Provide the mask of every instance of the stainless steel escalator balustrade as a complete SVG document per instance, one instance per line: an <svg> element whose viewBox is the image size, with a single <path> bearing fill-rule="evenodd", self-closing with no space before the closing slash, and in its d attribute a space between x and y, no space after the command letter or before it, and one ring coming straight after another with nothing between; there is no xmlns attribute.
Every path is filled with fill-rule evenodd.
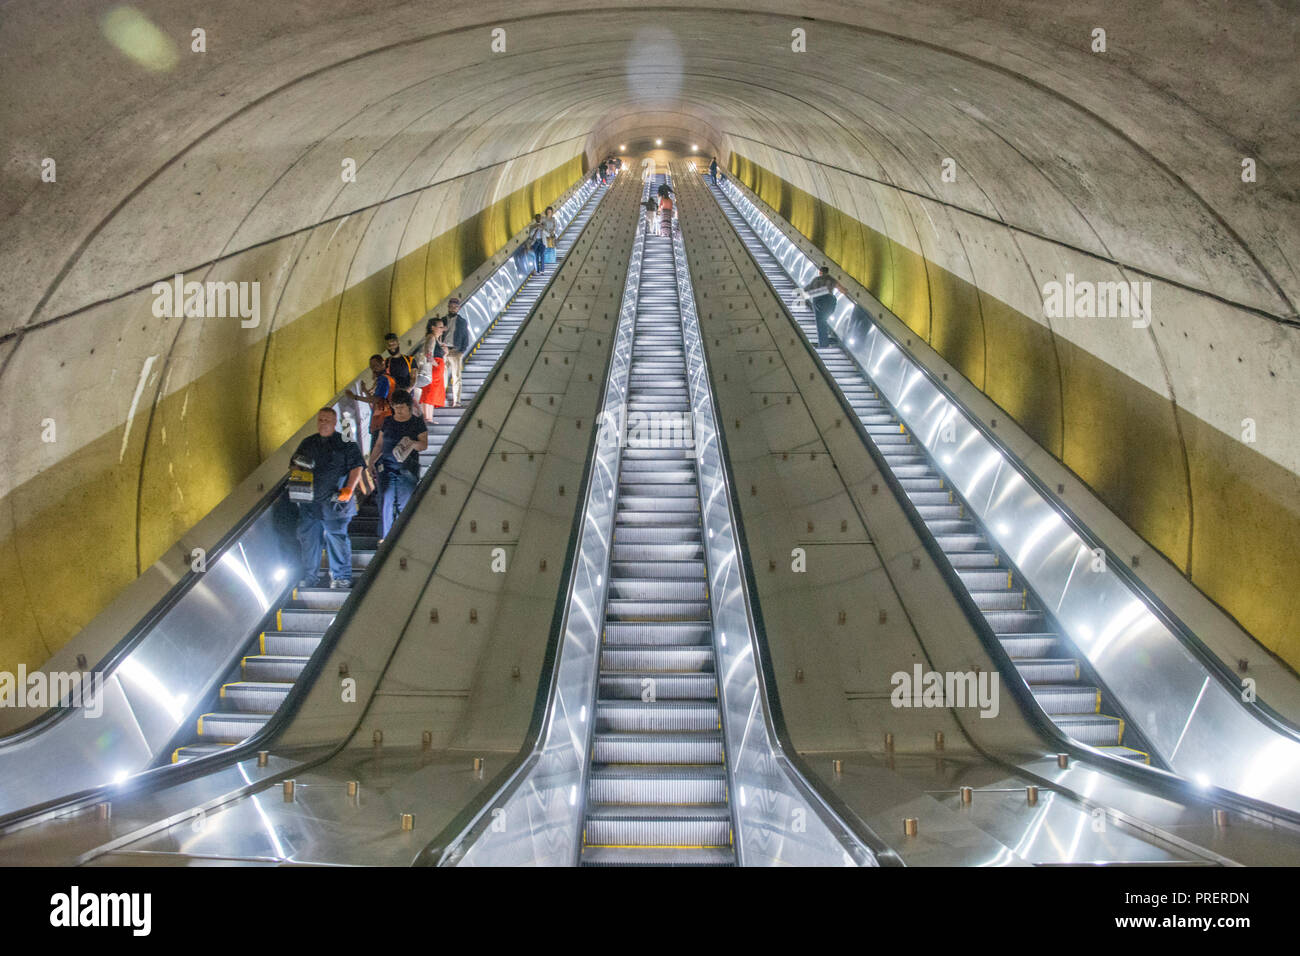
<svg viewBox="0 0 1300 956"><path fill-rule="evenodd" d="M585 865L733 865L735 860L700 512L700 501L672 239L656 233L645 238L634 324L608 593L606 601L581 862Z"/></svg>

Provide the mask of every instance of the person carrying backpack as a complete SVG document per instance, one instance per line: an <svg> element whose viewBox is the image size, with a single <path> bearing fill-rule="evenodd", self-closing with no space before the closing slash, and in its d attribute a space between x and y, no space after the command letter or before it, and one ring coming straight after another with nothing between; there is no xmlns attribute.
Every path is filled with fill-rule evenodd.
<svg viewBox="0 0 1300 956"><path fill-rule="evenodd" d="M409 390L413 384L414 376L414 357L402 354L400 342L396 334L390 332L385 338L387 372L393 379L398 389Z"/></svg>
<svg viewBox="0 0 1300 956"><path fill-rule="evenodd" d="M348 398L370 405L370 448L374 446L377 434L385 421L392 413L390 398L396 390L395 382L392 376L387 373L387 367L384 358L378 354L370 356L369 366L374 378L374 385L367 389L364 382L359 383L362 391L360 395L350 390L346 392Z"/></svg>

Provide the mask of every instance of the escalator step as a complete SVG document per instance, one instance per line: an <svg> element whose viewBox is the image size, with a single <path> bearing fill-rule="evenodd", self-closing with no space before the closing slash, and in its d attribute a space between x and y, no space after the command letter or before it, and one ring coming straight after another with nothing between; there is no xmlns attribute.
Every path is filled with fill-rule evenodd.
<svg viewBox="0 0 1300 956"><path fill-rule="evenodd" d="M737 865L732 849L686 849L664 848L638 849L603 847L589 847L582 850L581 862L583 866L630 866L727 867Z"/></svg>
<svg viewBox="0 0 1300 956"><path fill-rule="evenodd" d="M589 779L588 791L591 804L682 805L721 804L727 800L725 770L721 764L714 766L655 766L633 767L621 766L593 767Z"/></svg>
<svg viewBox="0 0 1300 956"><path fill-rule="evenodd" d="M689 733L595 733L593 741L593 761L605 764L705 764L721 763L723 756L723 744L720 731Z"/></svg>
<svg viewBox="0 0 1300 956"><path fill-rule="evenodd" d="M1054 718L1067 715L1099 715L1101 704L1101 693L1096 687L1084 685L1056 685L1039 684L1030 687L1035 698L1046 713Z"/></svg>
<svg viewBox="0 0 1300 956"><path fill-rule="evenodd" d="M599 700L596 709L597 731L629 733L714 731L720 729L720 713L716 702L701 703L674 701L661 701L646 703L639 700Z"/></svg>

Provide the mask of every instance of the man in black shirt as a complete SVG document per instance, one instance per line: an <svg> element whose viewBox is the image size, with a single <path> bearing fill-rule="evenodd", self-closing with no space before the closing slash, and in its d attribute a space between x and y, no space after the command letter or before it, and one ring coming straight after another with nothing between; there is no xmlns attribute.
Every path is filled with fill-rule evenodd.
<svg viewBox="0 0 1300 956"><path fill-rule="evenodd" d="M350 588L352 578L352 550L348 527L357 510L354 493L362 473L364 461L356 443L344 440L336 431L337 414L332 407L323 407L317 414L317 433L303 440L293 455L290 497L296 501L299 511L297 533L305 570L301 587L319 586L322 545L327 553L331 588Z"/></svg>
<svg viewBox="0 0 1300 956"><path fill-rule="evenodd" d="M414 361L412 357L402 354L400 341L395 333L389 333L385 338L386 352L384 357L388 374L393 377L397 388L403 390L409 390L413 381L413 371Z"/></svg>
<svg viewBox="0 0 1300 956"><path fill-rule="evenodd" d="M380 542L386 539L397 516L409 501L419 479L419 453L428 448L428 430L424 418L413 414L410 393L399 390L392 398L393 415L383 424L369 458L368 465L372 470L378 467L377 489L380 505Z"/></svg>

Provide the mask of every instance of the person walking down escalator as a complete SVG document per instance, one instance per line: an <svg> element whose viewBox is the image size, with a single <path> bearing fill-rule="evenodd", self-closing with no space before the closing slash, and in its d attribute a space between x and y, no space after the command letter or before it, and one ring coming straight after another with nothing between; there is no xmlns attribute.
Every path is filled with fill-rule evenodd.
<svg viewBox="0 0 1300 956"><path fill-rule="evenodd" d="M465 317L459 314L460 299L453 296L448 300L447 328L440 339L445 351L446 387L451 391L451 408L461 408L462 381L464 364L470 345L469 325Z"/></svg>
<svg viewBox="0 0 1300 956"><path fill-rule="evenodd" d="M847 290L830 275L829 267L824 265L820 269L820 274L804 287L803 292L808 299L814 312L817 335L817 348L825 348L839 340L831 332L829 322L835 308L835 291L847 295Z"/></svg>
<svg viewBox="0 0 1300 956"><path fill-rule="evenodd" d="M529 228L527 239L535 258L533 274L544 273L545 269L545 262L544 257L546 245L545 241L546 235L546 228L542 220L542 214L535 214L533 221Z"/></svg>
<svg viewBox="0 0 1300 956"><path fill-rule="evenodd" d="M408 502L419 480L419 453L428 448L428 430L424 417L413 414L411 395L399 389L392 398L393 415L383 424L377 444L371 450L367 464L376 482L380 515L379 538L380 544L386 539L396 518Z"/></svg>
<svg viewBox="0 0 1300 956"><path fill-rule="evenodd" d="M719 168L716 156L713 156L709 168L709 172L714 186L718 185L718 170Z"/></svg>
<svg viewBox="0 0 1300 956"><path fill-rule="evenodd" d="M554 212L554 207L547 206L542 221L545 231L544 241L545 245L543 265L557 263L557 253L556 249L559 231L558 221Z"/></svg>
<svg viewBox="0 0 1300 956"><path fill-rule="evenodd" d="M370 443L368 447L373 447L378 433L384 421L391 414L390 397L396 389L395 379L387 372L387 366L383 356L376 354L369 358L369 367L374 379L373 386L367 387L363 381L359 383L360 393L349 390L345 393L348 398L370 406L369 424Z"/></svg>
<svg viewBox="0 0 1300 956"><path fill-rule="evenodd" d="M327 558L330 588L350 588L352 580L352 547L347 528L357 511L355 494L365 463L356 442L345 440L337 431L337 413L333 407L323 407L317 412L317 433L303 439L290 460L289 497L298 507L297 535L304 572L299 587L321 587L322 547Z"/></svg>
<svg viewBox="0 0 1300 956"><path fill-rule="evenodd" d="M426 325L426 335L420 349L416 383L420 391L419 403L427 423L433 423L435 409L446 405L445 359L446 351L442 341L447 325L446 317L433 316Z"/></svg>

